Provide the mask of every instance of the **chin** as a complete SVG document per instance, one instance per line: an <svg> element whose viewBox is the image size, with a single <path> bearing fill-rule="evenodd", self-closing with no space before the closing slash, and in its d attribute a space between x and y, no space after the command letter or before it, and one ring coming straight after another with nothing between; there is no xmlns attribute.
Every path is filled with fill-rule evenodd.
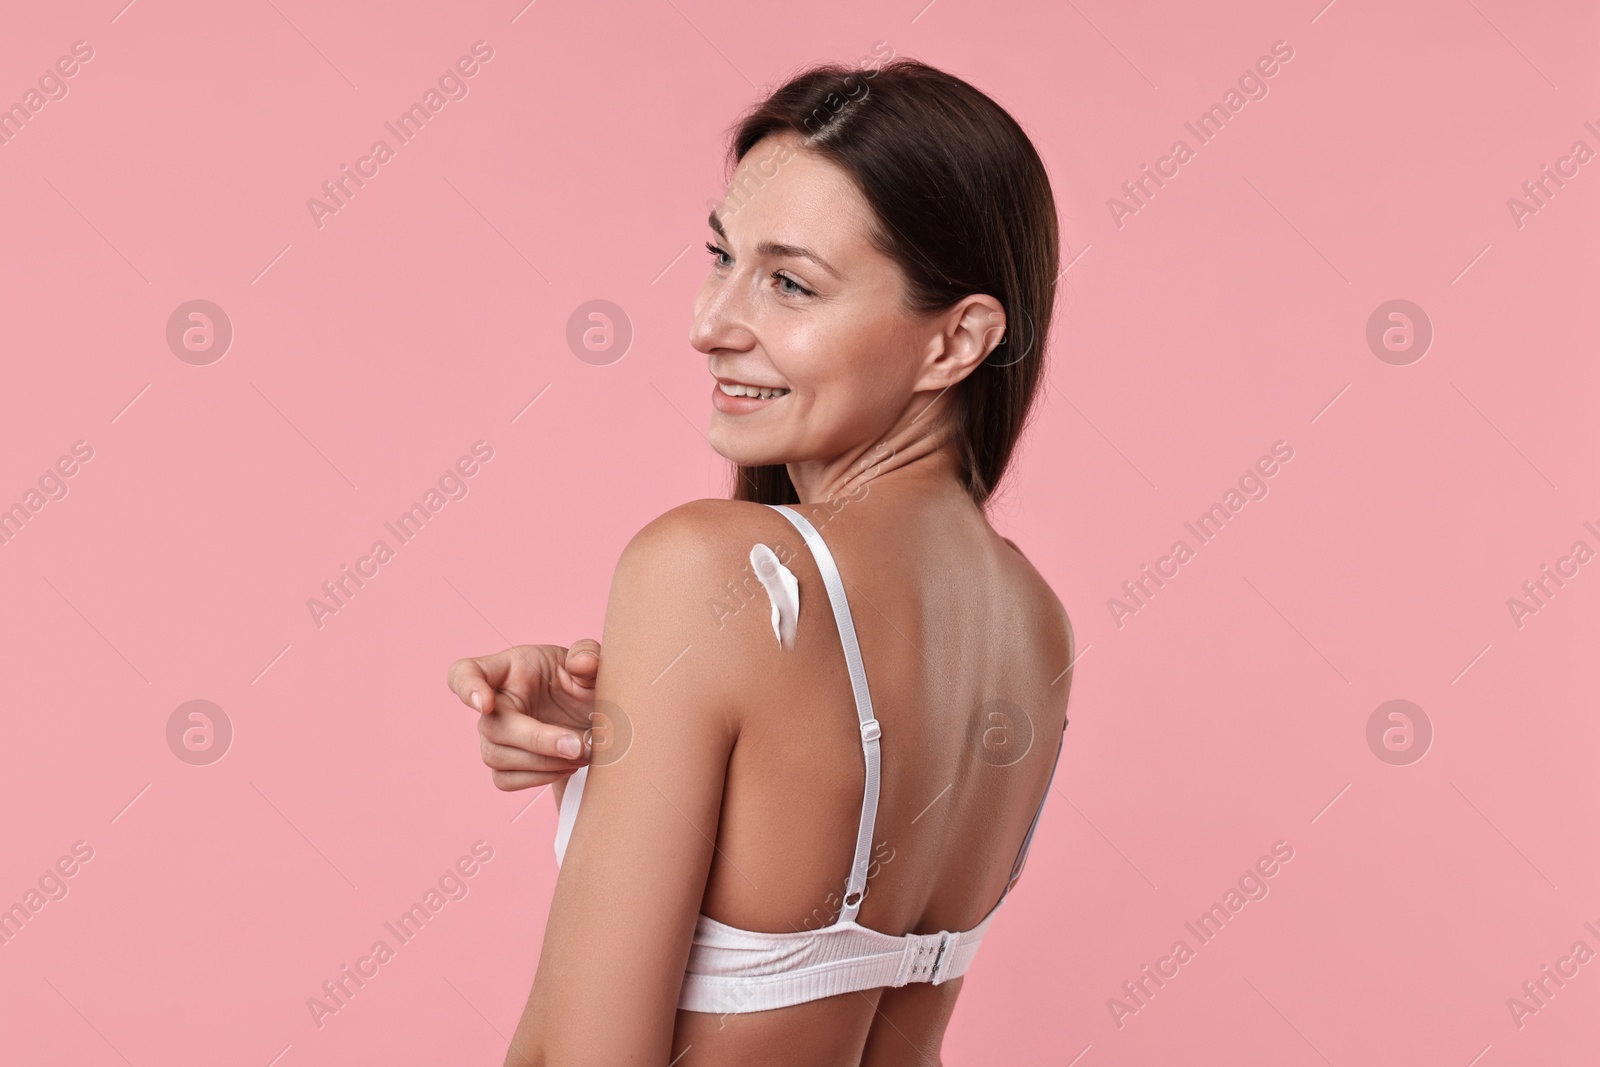
<svg viewBox="0 0 1600 1067"><path fill-rule="evenodd" d="M718 426L714 416L708 439L713 449L724 458L737 465L751 467L786 464L789 460L789 456L769 443L756 439L760 436Z"/></svg>

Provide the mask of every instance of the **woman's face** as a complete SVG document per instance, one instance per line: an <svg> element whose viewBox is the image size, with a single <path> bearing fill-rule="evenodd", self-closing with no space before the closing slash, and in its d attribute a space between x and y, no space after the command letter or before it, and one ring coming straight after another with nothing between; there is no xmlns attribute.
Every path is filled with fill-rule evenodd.
<svg viewBox="0 0 1600 1067"><path fill-rule="evenodd" d="M764 138L741 160L727 194L711 217L712 266L695 302L690 342L707 357L713 403L708 439L719 454L742 465L827 462L881 438L904 416L923 376L924 365L939 332L937 325L903 310L904 276L897 264L869 244L873 213L847 173L803 148L797 134L783 133ZM760 390L763 396L728 395Z"/></svg>

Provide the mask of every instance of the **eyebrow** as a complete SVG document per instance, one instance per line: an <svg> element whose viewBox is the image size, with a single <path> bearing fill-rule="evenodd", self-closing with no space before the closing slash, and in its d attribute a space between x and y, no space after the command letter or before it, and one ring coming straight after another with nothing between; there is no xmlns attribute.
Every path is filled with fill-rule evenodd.
<svg viewBox="0 0 1600 1067"><path fill-rule="evenodd" d="M842 275L825 260L814 252L805 247L763 240L756 247L757 253L774 257L800 258L810 260L836 278L842 279ZM708 216L708 226L725 241L729 239L722 223L714 209Z"/></svg>

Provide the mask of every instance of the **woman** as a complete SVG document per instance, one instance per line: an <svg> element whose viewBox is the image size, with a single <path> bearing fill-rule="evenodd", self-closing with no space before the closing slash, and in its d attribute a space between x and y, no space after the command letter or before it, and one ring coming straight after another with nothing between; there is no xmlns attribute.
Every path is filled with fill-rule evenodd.
<svg viewBox="0 0 1600 1067"><path fill-rule="evenodd" d="M731 189L709 219L711 268L695 303L690 342L707 357L712 395L709 442L737 466L734 499L692 501L654 520L629 542L615 571L600 647L526 647L452 665L451 688L481 712L484 757L503 790L568 779L561 802L564 853L535 982L506 1064L842 1065L938 1064L941 1040L981 937L1017 875L1060 752L1074 650L1069 620L1057 597L1015 546L992 530L983 510L1011 457L1039 384L1057 266L1057 225L1048 179L1029 138L997 104L964 82L913 60L895 60L868 77L835 65L803 72L755 108L733 132ZM591 754L569 750L594 707L600 710Z"/></svg>

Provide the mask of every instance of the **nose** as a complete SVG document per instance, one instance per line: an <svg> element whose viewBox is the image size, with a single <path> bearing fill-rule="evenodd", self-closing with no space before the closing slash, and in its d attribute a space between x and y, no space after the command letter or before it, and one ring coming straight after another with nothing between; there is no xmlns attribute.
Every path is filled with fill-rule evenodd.
<svg viewBox="0 0 1600 1067"><path fill-rule="evenodd" d="M702 287L696 299L689 337L690 344L701 353L709 355L720 352L743 352L755 347L755 335L750 325L748 310L739 298L740 284L736 274L720 279L714 273Z"/></svg>

